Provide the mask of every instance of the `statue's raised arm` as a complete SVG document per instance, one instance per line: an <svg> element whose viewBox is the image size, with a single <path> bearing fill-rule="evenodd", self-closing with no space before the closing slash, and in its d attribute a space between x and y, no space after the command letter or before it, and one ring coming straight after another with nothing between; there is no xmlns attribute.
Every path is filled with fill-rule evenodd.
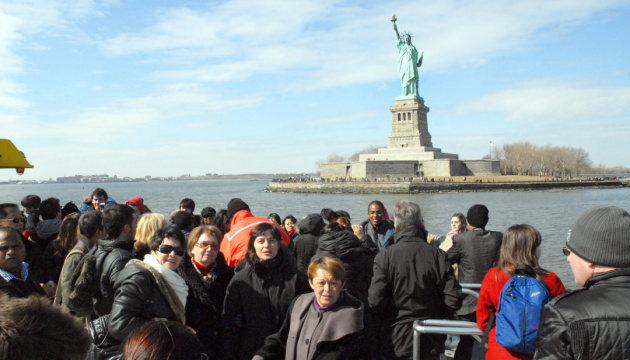
<svg viewBox="0 0 630 360"><path fill-rule="evenodd" d="M401 99L415 98L419 98L418 91L418 72L417 68L421 66L423 57L423 54L419 54L417 50L411 41L411 35L406 32L403 33L403 37L401 38L396 25L397 20L394 13L391 19L397 37L398 61L399 74L403 91Z"/></svg>
<svg viewBox="0 0 630 360"><path fill-rule="evenodd" d="M395 13L392 17L391 22L392 20L393 27L396 34L397 39L400 41L400 37L396 24L397 19L396 18Z"/></svg>

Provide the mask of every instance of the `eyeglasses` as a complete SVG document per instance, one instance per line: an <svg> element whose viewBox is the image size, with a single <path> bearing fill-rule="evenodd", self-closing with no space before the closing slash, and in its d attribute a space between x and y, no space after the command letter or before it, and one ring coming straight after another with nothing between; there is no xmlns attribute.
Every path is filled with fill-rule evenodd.
<svg viewBox="0 0 630 360"><path fill-rule="evenodd" d="M163 254L167 254L167 255L174 251L176 256L183 256L185 251L186 250L182 247L174 247L170 245L160 245L158 251Z"/></svg>
<svg viewBox="0 0 630 360"><path fill-rule="evenodd" d="M313 281L313 285L318 288L324 288L327 283L331 289L336 289L340 288L343 284L341 281L337 281L333 280L334 281L319 280Z"/></svg>
<svg viewBox="0 0 630 360"><path fill-rule="evenodd" d="M219 250L219 246L214 244L202 244L198 242L194 245L197 247L201 248L201 249L205 250L209 248L213 251L215 251Z"/></svg>
<svg viewBox="0 0 630 360"><path fill-rule="evenodd" d="M566 247L563 247L562 250L563 254L568 257L571 253L571 250Z"/></svg>

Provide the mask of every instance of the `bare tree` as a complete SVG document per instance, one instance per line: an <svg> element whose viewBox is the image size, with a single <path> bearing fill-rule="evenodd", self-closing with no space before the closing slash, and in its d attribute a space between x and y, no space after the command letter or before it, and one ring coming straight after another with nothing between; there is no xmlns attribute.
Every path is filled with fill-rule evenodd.
<svg viewBox="0 0 630 360"><path fill-rule="evenodd" d="M379 148L383 148L386 146L381 146L371 145L369 146L368 146L363 149L356 152L351 156L349 157L349 161L357 161L359 160L359 156L363 154L372 154L377 153Z"/></svg>
<svg viewBox="0 0 630 360"><path fill-rule="evenodd" d="M495 147L497 150L495 158L501 160L501 166L505 175L515 174L522 175L551 176L559 176L563 177L576 175L577 176L590 168L591 162L589 154L583 148L563 147L554 147L550 145L540 146L534 145L528 142L517 142L519 143L506 144L501 147Z"/></svg>

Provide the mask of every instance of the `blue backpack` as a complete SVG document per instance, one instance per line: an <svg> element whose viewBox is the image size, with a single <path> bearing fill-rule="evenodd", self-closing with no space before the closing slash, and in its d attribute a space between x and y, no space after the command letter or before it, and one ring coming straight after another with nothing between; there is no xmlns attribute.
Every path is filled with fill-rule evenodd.
<svg viewBox="0 0 630 360"><path fill-rule="evenodd" d="M534 354L535 350L535 343L542 309L551 299L548 288L534 277L533 271L528 271L519 266L514 276L506 283L501 292L496 317L496 339L499 344L507 349L521 353Z"/></svg>

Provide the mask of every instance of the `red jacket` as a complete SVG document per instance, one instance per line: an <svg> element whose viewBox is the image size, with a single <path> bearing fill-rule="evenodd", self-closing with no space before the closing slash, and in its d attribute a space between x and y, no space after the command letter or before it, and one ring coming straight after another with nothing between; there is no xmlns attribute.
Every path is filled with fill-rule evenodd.
<svg viewBox="0 0 630 360"><path fill-rule="evenodd" d="M245 258L247 251L250 235L253 228L262 223L269 223L273 224L280 230L282 237L282 243L287 247L291 239L284 230L277 224L266 218L258 217L254 217L250 211L246 210L241 210L235 213L231 221L230 231L224 235L222 242L221 240L220 250L224 255L227 265L234 268L238 262Z"/></svg>
<svg viewBox="0 0 630 360"><path fill-rule="evenodd" d="M510 278L510 276L496 268L492 268L488 272L483 280L477 305L477 312L476 312L478 328L483 331L488 324L489 318L491 313L496 311L499 302L500 294L504 286ZM495 337L496 332L495 323L493 323L488 338L488 349L486 355L486 359L524 359L529 360L534 357L531 355L510 351L498 344ZM551 272L543 278L547 286L550 290L550 294L552 298L565 293L565 289L561 280L555 273Z"/></svg>

